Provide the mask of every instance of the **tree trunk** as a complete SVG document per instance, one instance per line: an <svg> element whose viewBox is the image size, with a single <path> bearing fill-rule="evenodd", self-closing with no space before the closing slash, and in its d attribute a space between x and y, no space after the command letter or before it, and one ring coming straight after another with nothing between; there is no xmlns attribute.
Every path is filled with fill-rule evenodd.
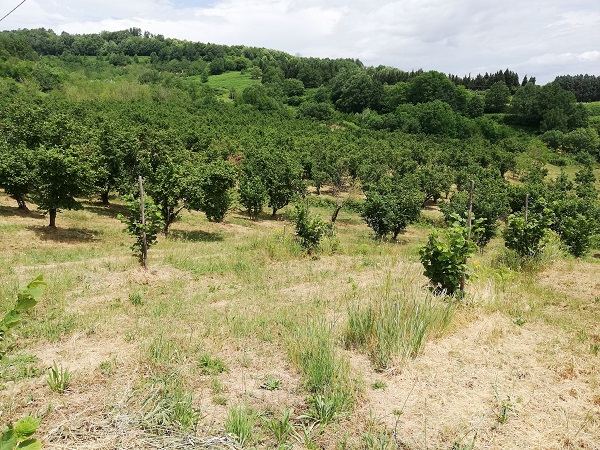
<svg viewBox="0 0 600 450"><path fill-rule="evenodd" d="M49 212L49 218L50 222L49 223L49 227L56 228L56 220L57 210L55 209L50 209Z"/></svg>
<svg viewBox="0 0 600 450"><path fill-rule="evenodd" d="M341 210L343 206L344 205L337 205L332 215L331 219L331 223L335 223L337 219L338 215Z"/></svg>
<svg viewBox="0 0 600 450"><path fill-rule="evenodd" d="M29 208L27 206L24 198L20 196L16 196L14 197L17 202L18 206L19 209L24 211L29 212Z"/></svg>
<svg viewBox="0 0 600 450"><path fill-rule="evenodd" d="M110 189L106 189L108 190L101 192L100 196L102 205L109 205L109 195Z"/></svg>
<svg viewBox="0 0 600 450"><path fill-rule="evenodd" d="M393 231L393 241L396 241L399 234L401 230L402 229L397 229Z"/></svg>
<svg viewBox="0 0 600 450"><path fill-rule="evenodd" d="M163 234L164 232L165 237L168 237L169 228L170 224L168 221L165 221L163 229Z"/></svg>
<svg viewBox="0 0 600 450"><path fill-rule="evenodd" d="M272 212L272 216L270 217L275 218L276 216L277 209L275 208L273 208Z"/></svg>

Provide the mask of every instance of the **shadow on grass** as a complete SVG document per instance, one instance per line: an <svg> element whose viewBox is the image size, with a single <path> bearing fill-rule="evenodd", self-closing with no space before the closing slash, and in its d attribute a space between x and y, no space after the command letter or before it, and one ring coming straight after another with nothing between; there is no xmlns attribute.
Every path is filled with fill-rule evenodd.
<svg viewBox="0 0 600 450"><path fill-rule="evenodd" d="M592 257L598 259L600 259L600 253L596 253L592 254Z"/></svg>
<svg viewBox="0 0 600 450"><path fill-rule="evenodd" d="M169 230L169 238L183 241L200 242L220 242L224 240L224 239L221 233L211 233L199 230L190 231L176 230Z"/></svg>
<svg viewBox="0 0 600 450"><path fill-rule="evenodd" d="M27 229L34 232L43 240L47 240L65 243L70 243L93 242L99 240L98 236L100 232L82 228L51 228L47 226L28 226Z"/></svg>
<svg viewBox="0 0 600 450"><path fill-rule="evenodd" d="M111 204L106 205L99 202L93 202L87 201L82 203L85 209L93 213L103 216L110 217L116 219L119 214L125 215L129 212L127 206L123 205Z"/></svg>
<svg viewBox="0 0 600 450"><path fill-rule="evenodd" d="M33 210L22 210L17 207L5 206L0 206L0 217L7 217L11 216L40 219L45 216L37 211Z"/></svg>

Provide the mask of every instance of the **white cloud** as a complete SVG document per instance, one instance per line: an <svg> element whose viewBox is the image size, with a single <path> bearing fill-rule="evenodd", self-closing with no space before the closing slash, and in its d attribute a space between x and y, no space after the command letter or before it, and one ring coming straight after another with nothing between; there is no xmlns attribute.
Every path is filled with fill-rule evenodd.
<svg viewBox="0 0 600 450"><path fill-rule="evenodd" d="M46 27L76 33L121 29L134 26L167 36L197 41L261 46L309 56L358 58L370 65L390 65L406 70L422 68L462 74L511 68L522 75L535 75L540 82L551 81L557 74L582 73L600 74L600 11L596 0L573 0L569 2L558 2L554 0L487 2L476 0L320 0L203 0L132 0L128 1L102 0L77 1L73 0L29 0L0 24L3 29Z"/></svg>

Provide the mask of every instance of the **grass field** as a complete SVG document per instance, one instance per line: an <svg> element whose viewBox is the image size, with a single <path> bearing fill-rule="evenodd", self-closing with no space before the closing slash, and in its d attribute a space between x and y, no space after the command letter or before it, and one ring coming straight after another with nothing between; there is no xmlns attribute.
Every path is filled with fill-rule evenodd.
<svg viewBox="0 0 600 450"><path fill-rule="evenodd" d="M218 96L225 99L230 99L230 90L234 89L237 95L241 95L244 89L255 84L260 84L260 80L252 79L250 73L244 74L237 72L227 72L222 74L209 76L208 81L209 86L214 89Z"/></svg>
<svg viewBox="0 0 600 450"><path fill-rule="evenodd" d="M429 210L423 223L410 227L396 242L376 242L357 214L345 211L339 215L336 238L328 241L317 258L306 257L294 240L292 224L281 213L276 221L265 216L254 222L238 211L232 211L223 224L208 223L201 213L185 213L170 235L150 250L150 269L143 271L129 251L131 240L116 217L123 208L118 199L108 208L86 201L84 210L59 213L56 230L49 230L41 214L20 212L11 199L0 192L0 295L3 312L9 308L21 287L40 273L49 283L41 302L13 334L16 345L0 368L0 420L7 423L29 414L42 418L38 435L47 449L192 448L230 448L237 447L331 449L527 449L598 448L600 434L600 249L580 261L564 255L556 244L549 247L539 272L514 272L502 264L503 244L498 238L472 261L479 278L467 286L467 297L457 305L429 295L417 253L438 213ZM48 386L48 369L54 365L71 373L66 392L57 393ZM371 335L362 326L367 318L377 325ZM329 216L326 208L313 208L313 212Z"/></svg>

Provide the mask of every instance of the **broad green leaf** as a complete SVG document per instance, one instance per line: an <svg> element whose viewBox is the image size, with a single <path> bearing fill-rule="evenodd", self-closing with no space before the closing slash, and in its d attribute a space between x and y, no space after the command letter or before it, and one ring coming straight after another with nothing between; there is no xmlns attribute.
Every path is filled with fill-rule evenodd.
<svg viewBox="0 0 600 450"><path fill-rule="evenodd" d="M13 310L9 312L8 312L0 323L0 328L4 329L2 330L7 330L11 328L16 325L19 321L20 315L18 311L14 310Z"/></svg>
<svg viewBox="0 0 600 450"><path fill-rule="evenodd" d="M36 439L29 439L27 440L19 443L17 447L16 446L17 449L30 450L40 450L42 447L41 442Z"/></svg>
<svg viewBox="0 0 600 450"><path fill-rule="evenodd" d="M14 430L10 429L4 431L0 437L0 450L13 450L17 442L17 439Z"/></svg>
<svg viewBox="0 0 600 450"><path fill-rule="evenodd" d="M23 311L31 308L35 306L37 302L33 296L28 292L22 292L18 294L18 299L15 308L16 311Z"/></svg>
<svg viewBox="0 0 600 450"><path fill-rule="evenodd" d="M14 428L16 433L19 438L27 438L34 434L38 427L41 421L39 418L35 418L28 416L21 419L16 423Z"/></svg>

